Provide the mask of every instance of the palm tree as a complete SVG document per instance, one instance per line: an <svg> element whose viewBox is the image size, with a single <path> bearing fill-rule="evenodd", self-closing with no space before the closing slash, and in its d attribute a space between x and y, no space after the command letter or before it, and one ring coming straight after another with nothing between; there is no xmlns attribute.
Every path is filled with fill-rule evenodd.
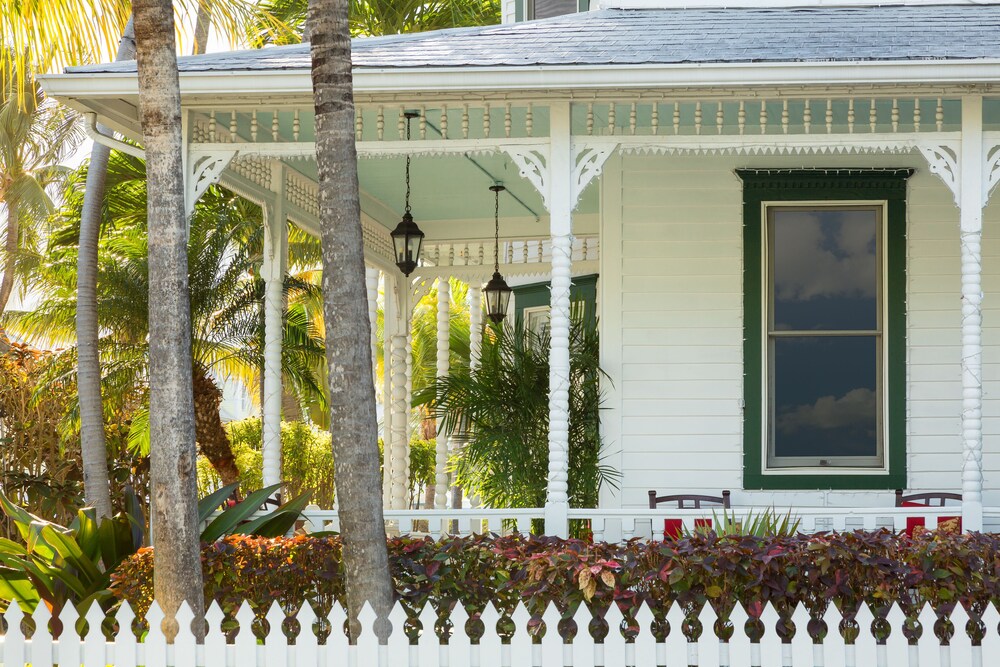
<svg viewBox="0 0 1000 667"><path fill-rule="evenodd" d="M262 373L263 321L262 312L263 280L258 276L262 255L261 209L220 188L211 188L197 205L191 222L188 267L191 296L194 401L197 443L202 454L211 462L226 485L239 479L219 410L221 394L215 377L237 379L252 396ZM114 152L108 170L108 194L102 214L103 232L101 237L97 278L100 328L99 351L105 362L103 384L105 419L119 417L148 402L148 281L145 172L141 160ZM36 287L45 297L36 309L10 318L12 330L32 340L64 346L49 382L61 385L71 382L80 347L73 347L73 319L79 320L76 265L77 239L82 224L84 193L76 186L90 178L85 166L70 181L63 210L64 226L53 234L53 252L40 270ZM288 305L283 345L284 380L298 402L326 404L320 378L325 363L321 329L304 306L318 299L319 288L305 275L289 274L285 286ZM148 432L142 411L132 425L130 441L148 454Z"/></svg>
<svg viewBox="0 0 1000 667"><path fill-rule="evenodd" d="M156 537L154 594L171 623L165 629L171 641L178 627L173 617L183 600L194 610L196 635L203 636L204 608L197 505L195 426L192 387L191 315L187 265L187 229L184 201L183 146L181 128L181 103L172 1L168 0L134 0L134 15L139 93L139 114L147 163L148 254L149 268L149 326L151 332L149 350L151 465L151 524Z"/></svg>
<svg viewBox="0 0 1000 667"><path fill-rule="evenodd" d="M18 279L23 279L40 257L40 242L44 235L42 224L55 209L46 189L62 180L66 171L59 164L75 151L85 137L75 114L44 98L42 91L30 72L26 73L27 80L21 80L17 69L10 60L0 66L0 208L6 219L0 286L0 315L4 312ZM23 99L18 97L18 90L26 91Z"/></svg>
<svg viewBox="0 0 1000 667"><path fill-rule="evenodd" d="M374 36L428 31L463 26L491 25L501 22L500 0L350 0L349 28L351 36ZM260 4L261 20L250 26L248 34L250 43L256 46L295 43L308 40L306 21L307 0L265 0ZM276 24L286 29L275 31L269 24Z"/></svg>
<svg viewBox="0 0 1000 667"><path fill-rule="evenodd" d="M343 557L347 583L347 598L353 637L359 628L356 619L366 601L370 603L382 621L378 629L380 636L388 636L387 617L393 601L393 586L389 570L380 479L369 320L365 287L364 246L362 233L354 123L350 36L348 26L348 0L309 0L309 13L316 134L316 156L319 179L319 207L322 233L323 289L332 441L343 543Z"/></svg>

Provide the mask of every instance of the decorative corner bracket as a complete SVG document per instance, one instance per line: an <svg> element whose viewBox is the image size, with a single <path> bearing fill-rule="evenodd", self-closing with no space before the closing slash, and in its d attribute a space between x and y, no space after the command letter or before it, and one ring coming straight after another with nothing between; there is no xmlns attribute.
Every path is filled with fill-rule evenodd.
<svg viewBox="0 0 1000 667"><path fill-rule="evenodd" d="M579 199L583 192L592 180L601 174L604 165L609 156L618 148L617 144L602 143L598 144L590 144L585 142L575 144L573 149L574 157L572 180L572 193L573 209L579 203Z"/></svg>
<svg viewBox="0 0 1000 667"><path fill-rule="evenodd" d="M520 175L532 183L541 196L547 209L549 205L549 187L551 180L551 176L549 172L550 156L549 147L512 145L514 146L503 146L502 150L508 154L520 170Z"/></svg>
<svg viewBox="0 0 1000 667"><path fill-rule="evenodd" d="M188 172L185 176L185 214L188 219L193 213L196 203L209 187L218 182L223 172L237 154L238 150L225 150L192 156L188 164Z"/></svg>
<svg viewBox="0 0 1000 667"><path fill-rule="evenodd" d="M986 161L983 177L983 186L982 205L985 208L989 201L992 192L1000 181L1000 145L995 145L991 146L987 146L984 150Z"/></svg>
<svg viewBox="0 0 1000 667"><path fill-rule="evenodd" d="M960 148L957 142L936 142L934 143L919 143L918 147L928 163L930 172L937 175L952 192L956 206L960 206Z"/></svg>

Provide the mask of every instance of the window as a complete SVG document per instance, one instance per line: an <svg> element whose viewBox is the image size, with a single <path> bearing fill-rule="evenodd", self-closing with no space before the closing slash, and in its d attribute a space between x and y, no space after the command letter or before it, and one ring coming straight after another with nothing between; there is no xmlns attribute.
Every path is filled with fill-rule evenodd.
<svg viewBox="0 0 1000 667"><path fill-rule="evenodd" d="M545 282L513 287L513 299L514 321L520 326L539 334L549 334L550 300L551 296L549 283ZM572 310L581 309L585 316L593 318L596 314L597 275L573 277L570 296Z"/></svg>
<svg viewBox="0 0 1000 667"><path fill-rule="evenodd" d="M830 488L890 488L905 486L904 376L905 340L904 286L905 190L909 170L875 171L740 171L744 184L745 335L744 442L746 488L803 489Z"/></svg>
<svg viewBox="0 0 1000 667"><path fill-rule="evenodd" d="M590 5L589 0L521 0L515 4L515 21L519 21L550 18L589 10Z"/></svg>

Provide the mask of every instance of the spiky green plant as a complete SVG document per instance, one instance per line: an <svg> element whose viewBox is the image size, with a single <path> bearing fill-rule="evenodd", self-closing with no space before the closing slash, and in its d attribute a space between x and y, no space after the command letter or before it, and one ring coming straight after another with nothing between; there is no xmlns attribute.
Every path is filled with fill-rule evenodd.
<svg viewBox="0 0 1000 667"><path fill-rule="evenodd" d="M451 463L457 484L468 492L478 494L487 507L542 507L545 502L548 464L549 378L549 336L518 327L489 327L483 343L480 365L474 372L460 367L418 396L418 401L429 402L436 399L435 408L447 434L466 433L467 441ZM596 507L601 485L617 483L618 473L602 463L599 413L601 401L598 333L595 319L574 315L570 330L569 500L573 507Z"/></svg>

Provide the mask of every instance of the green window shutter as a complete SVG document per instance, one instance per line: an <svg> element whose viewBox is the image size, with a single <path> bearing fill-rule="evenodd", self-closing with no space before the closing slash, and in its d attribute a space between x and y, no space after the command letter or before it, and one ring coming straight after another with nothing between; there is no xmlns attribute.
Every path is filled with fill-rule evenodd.
<svg viewBox="0 0 1000 667"><path fill-rule="evenodd" d="M526 285L513 288L515 322L519 326L523 326L525 309L533 308L550 305L550 282L545 282ZM596 314L597 274L572 278L571 293L571 304L582 303L586 316L591 317Z"/></svg>
<svg viewBox="0 0 1000 667"><path fill-rule="evenodd" d="M907 180L913 172L908 169L884 170L736 170L743 183L744 199L744 410L743 435L744 459L744 488L780 490L857 489L893 489L906 487L905 376L906 319L905 315L906 205ZM887 201L884 252L886 267L884 291L888 313L886 324L886 412L885 451L889 472L881 474L843 474L834 469L825 475L788 473L762 474L763 444L761 437L763 426L762 386L765 360L762 356L762 300L761 287L763 274L761 241L764 202L798 202L819 203L824 202Z"/></svg>

